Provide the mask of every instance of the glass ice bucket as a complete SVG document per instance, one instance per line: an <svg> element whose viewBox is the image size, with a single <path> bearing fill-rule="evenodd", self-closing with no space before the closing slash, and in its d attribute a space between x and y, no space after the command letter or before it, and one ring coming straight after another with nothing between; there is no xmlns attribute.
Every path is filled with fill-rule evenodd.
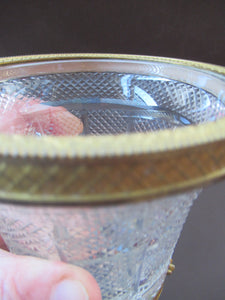
<svg viewBox="0 0 225 300"><path fill-rule="evenodd" d="M78 265L90 271L100 285L103 299L157 299L166 276L173 252L191 205L204 184L225 175L225 68L196 62L156 57L97 54L63 54L4 58L0 59L0 233L11 251L18 254L36 256Z"/></svg>

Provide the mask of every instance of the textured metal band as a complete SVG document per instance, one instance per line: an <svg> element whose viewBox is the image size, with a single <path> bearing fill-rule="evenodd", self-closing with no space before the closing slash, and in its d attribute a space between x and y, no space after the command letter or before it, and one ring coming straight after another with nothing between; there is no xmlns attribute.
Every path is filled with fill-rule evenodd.
<svg viewBox="0 0 225 300"><path fill-rule="evenodd" d="M199 186L225 176L225 118L215 122L194 126L180 128L175 131L165 130L159 132L112 136L54 137L49 136L38 139L34 137L0 135L0 199L4 200L60 203L64 202L73 203L100 203L124 201L132 201L161 196L168 193L181 191ZM209 70L215 73L225 75L225 68L208 64L190 61L165 58L130 55L92 54L55 54L4 58L0 59L0 66L15 64L50 60L75 59L112 59L163 62Z"/></svg>

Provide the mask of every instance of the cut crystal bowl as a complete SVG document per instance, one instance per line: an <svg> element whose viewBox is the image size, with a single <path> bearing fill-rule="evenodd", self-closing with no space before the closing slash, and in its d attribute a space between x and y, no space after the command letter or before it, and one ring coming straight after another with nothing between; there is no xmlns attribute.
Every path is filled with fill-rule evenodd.
<svg viewBox="0 0 225 300"><path fill-rule="evenodd" d="M197 62L166 58L125 55L95 54L59 54L1 58L0 63L0 233L10 250L17 254L36 256L53 260L60 260L83 267L93 274L101 288L103 299L157 299L166 275L175 246L192 203L204 185L225 175L225 68Z"/></svg>

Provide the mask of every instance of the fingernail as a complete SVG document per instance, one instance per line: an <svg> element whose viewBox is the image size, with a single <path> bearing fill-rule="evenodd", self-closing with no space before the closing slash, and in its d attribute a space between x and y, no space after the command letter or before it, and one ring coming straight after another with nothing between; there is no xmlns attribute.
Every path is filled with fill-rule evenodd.
<svg viewBox="0 0 225 300"><path fill-rule="evenodd" d="M85 289L82 284L78 281L68 280L64 280L57 285L52 292L50 299L51 300L88 300L89 298L87 293Z"/></svg>

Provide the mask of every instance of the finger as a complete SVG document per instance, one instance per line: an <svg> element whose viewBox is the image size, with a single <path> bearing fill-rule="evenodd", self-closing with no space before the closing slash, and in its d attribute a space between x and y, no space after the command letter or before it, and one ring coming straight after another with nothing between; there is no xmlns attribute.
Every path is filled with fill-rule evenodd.
<svg viewBox="0 0 225 300"><path fill-rule="evenodd" d="M101 294L97 283L90 273L81 268L63 263L44 260L38 258L22 256L18 256L2 250L0 250L0 299L31 300L59 300L63 299L72 300L101 300Z"/></svg>
<svg viewBox="0 0 225 300"><path fill-rule="evenodd" d="M0 249L7 250L8 252L8 248L5 243L2 237L0 235Z"/></svg>

